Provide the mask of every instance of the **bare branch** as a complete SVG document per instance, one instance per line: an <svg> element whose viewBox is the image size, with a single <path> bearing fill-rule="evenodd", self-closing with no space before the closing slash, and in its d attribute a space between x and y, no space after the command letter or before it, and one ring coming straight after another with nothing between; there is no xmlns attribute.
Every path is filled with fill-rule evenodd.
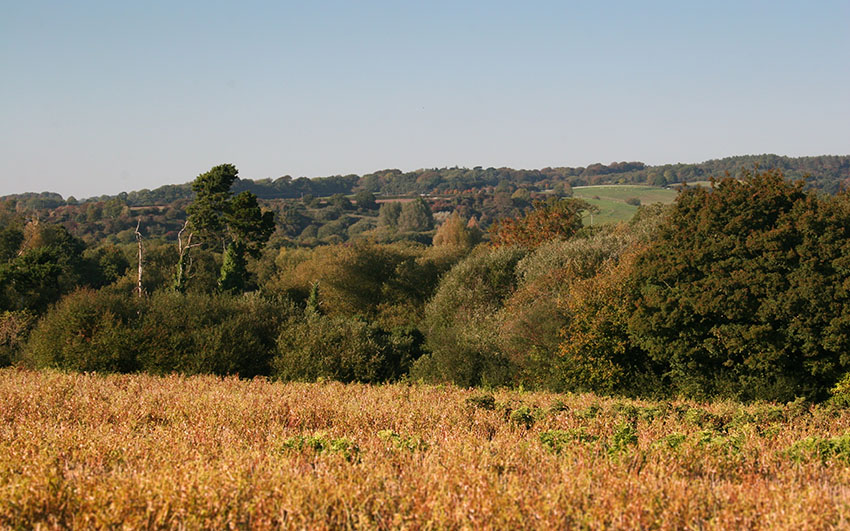
<svg viewBox="0 0 850 531"><path fill-rule="evenodd" d="M138 281L136 290L139 297L143 297L142 275L143 277L143 253L142 236L140 232L140 228L141 218L139 218L135 230L135 235L138 245Z"/></svg>

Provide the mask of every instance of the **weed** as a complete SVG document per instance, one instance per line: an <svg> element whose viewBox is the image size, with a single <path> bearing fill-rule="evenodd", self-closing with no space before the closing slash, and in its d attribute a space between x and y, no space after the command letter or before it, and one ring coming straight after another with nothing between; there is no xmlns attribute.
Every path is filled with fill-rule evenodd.
<svg viewBox="0 0 850 531"><path fill-rule="evenodd" d="M573 442L586 443L592 443L598 440L598 437L587 433L584 428L577 428L566 430L548 430L540 433L538 437L541 444L548 450L556 454L560 453Z"/></svg>
<svg viewBox="0 0 850 531"><path fill-rule="evenodd" d="M537 412L530 407L523 405L510 412L510 420L520 425L522 425L526 428L530 428L536 421L535 414Z"/></svg>
<svg viewBox="0 0 850 531"><path fill-rule="evenodd" d="M592 419L596 418L601 411L602 408L597 404L594 403L576 413L579 417L587 419Z"/></svg>
<svg viewBox="0 0 850 531"><path fill-rule="evenodd" d="M403 436L392 430L386 429L378 432L377 434L379 438L391 444L394 448L413 452L418 451L424 451L429 448L429 444L417 436Z"/></svg>
<svg viewBox="0 0 850 531"><path fill-rule="evenodd" d="M687 440L687 436L683 434L678 432L673 433L668 435L655 443L657 447L658 446L669 449L676 450Z"/></svg>
<svg viewBox="0 0 850 531"><path fill-rule="evenodd" d="M315 434L308 436L301 435L295 436L285 440L281 446L281 451L298 451L311 450L317 454L338 454L343 456L347 460L351 462L355 462L359 461L360 448L346 437L340 438L332 438L325 432L316 432Z"/></svg>
<svg viewBox="0 0 850 531"><path fill-rule="evenodd" d="M638 445L638 432L634 425L627 422L623 422L616 427L613 433L608 447L609 453L615 454L624 451L630 446Z"/></svg>
<svg viewBox="0 0 850 531"><path fill-rule="evenodd" d="M841 436L829 438L824 438L813 436L797 441L785 452L793 461L802 462L813 460L819 460L825 463L831 460L835 460L850 464L850 430Z"/></svg>
<svg viewBox="0 0 850 531"><path fill-rule="evenodd" d="M482 409L489 410L494 410L496 406L495 398L492 394L486 393L472 396L466 399L465 403L469 406Z"/></svg>

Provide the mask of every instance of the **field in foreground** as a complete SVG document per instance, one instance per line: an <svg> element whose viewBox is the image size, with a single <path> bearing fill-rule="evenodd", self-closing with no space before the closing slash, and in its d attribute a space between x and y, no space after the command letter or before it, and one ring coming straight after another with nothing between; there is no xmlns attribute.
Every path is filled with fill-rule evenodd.
<svg viewBox="0 0 850 531"><path fill-rule="evenodd" d="M681 528L817 528L850 526L850 438L842 437L850 424L850 412L825 406L672 402L656 403L574 395L496 391L492 395L450 387L397 385L287 384L206 377L101 376L0 369L0 528L13 527L228 527L454 527L539 528L550 527Z"/></svg>

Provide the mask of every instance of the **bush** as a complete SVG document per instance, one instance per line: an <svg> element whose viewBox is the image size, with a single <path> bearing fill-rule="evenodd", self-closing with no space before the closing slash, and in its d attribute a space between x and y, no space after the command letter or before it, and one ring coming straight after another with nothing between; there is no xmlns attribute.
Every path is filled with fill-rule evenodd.
<svg viewBox="0 0 850 531"><path fill-rule="evenodd" d="M7 311L0 313L0 367L6 366L11 364L17 359L19 351L24 344L31 330L35 323L35 316L30 312L24 311L11 312Z"/></svg>
<svg viewBox="0 0 850 531"><path fill-rule="evenodd" d="M281 324L287 315L294 313L294 307L286 302L271 302L256 296L238 296L191 294L184 295L172 292L161 292L150 298L140 324L140 338L139 363L141 369L156 374L175 372L190 374L212 373L220 375L237 374L244 377L271 374L271 360L276 354L276 338Z"/></svg>
<svg viewBox="0 0 850 531"><path fill-rule="evenodd" d="M136 358L139 346L139 338L133 322L141 309L138 299L125 295L87 290L80 290L65 297L47 312L34 329L22 353L22 358L25 364L36 367L49 367L84 371L130 372L138 369Z"/></svg>
<svg viewBox="0 0 850 531"><path fill-rule="evenodd" d="M245 377L270 374L270 363L275 354L275 341L280 323L287 314L295 310L286 302L269 302L258 297L175 293L162 291L147 299L141 299L108 291L85 290L69 295L47 313L34 330L23 352L23 362L35 367L51 367L83 371L128 372L142 370L157 374L176 372L187 374L211 373L221 375L235 374Z"/></svg>
<svg viewBox="0 0 850 531"><path fill-rule="evenodd" d="M413 360L418 356L419 341L411 331L399 330L392 333L355 318L319 315L314 313L289 319L283 326L277 341L278 354L273 363L275 377L285 380L315 381L320 378L349 382L360 382L373 383L396 379L406 373Z"/></svg>
<svg viewBox="0 0 850 531"><path fill-rule="evenodd" d="M505 300L516 288L515 267L526 251L513 247L495 249L481 248L459 263L444 276L433 299L426 306L424 324L426 345L430 352L416 363L412 371L412 377L434 382L449 381L463 386L480 385L505 385L510 383L514 372L509 361L500 351L498 323L495 318Z"/></svg>

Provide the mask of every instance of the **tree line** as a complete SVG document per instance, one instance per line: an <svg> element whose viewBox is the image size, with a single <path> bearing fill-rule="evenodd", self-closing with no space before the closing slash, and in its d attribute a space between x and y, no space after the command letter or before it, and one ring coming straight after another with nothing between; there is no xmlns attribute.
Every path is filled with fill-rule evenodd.
<svg viewBox="0 0 850 531"><path fill-rule="evenodd" d="M683 163L652 166L639 162L613 162L609 164L594 163L584 167L548 167L534 170L490 167L421 169L407 172L396 169L387 169L361 175L354 174L312 178L287 176L254 180L237 178L233 186L234 192L250 192L261 200L327 197L337 194L351 195L359 191L385 196L420 194L449 194L492 189L500 185L532 191L540 191L566 187L603 184L642 184L665 186L723 176L740 177L755 166L782 170L788 180L805 180L806 187L833 194L850 185L850 156L829 155L806 157L788 157L769 154L726 157L698 163ZM191 200L195 195L190 183L126 192L113 196L106 195L85 199L89 203L107 203L114 199L130 207L165 205ZM24 210L45 209L81 203L72 196L65 201L60 194L45 192L10 195L0 199L15 200Z"/></svg>
<svg viewBox="0 0 850 531"><path fill-rule="evenodd" d="M136 271L132 246L87 246L60 226L21 220L12 209L3 212L0 236L0 360L29 366L125 372L137 371L261 375L290 380L330 379L377 382L407 378L417 381L645 396L790 400L800 396L820 401L848 375L850 343L850 196L823 195L785 177L781 170L751 171L713 181L710 187L686 187L672 206L643 206L631 222L586 228L581 217L587 205L571 198L553 197L535 202L484 230L458 210L438 221L422 199L380 207L376 222L383 230L410 231L423 237L386 240L377 238L309 247L272 244L272 216L250 191L236 192L236 168L223 164L199 176L177 241L143 241L143 296L134 293Z"/></svg>

